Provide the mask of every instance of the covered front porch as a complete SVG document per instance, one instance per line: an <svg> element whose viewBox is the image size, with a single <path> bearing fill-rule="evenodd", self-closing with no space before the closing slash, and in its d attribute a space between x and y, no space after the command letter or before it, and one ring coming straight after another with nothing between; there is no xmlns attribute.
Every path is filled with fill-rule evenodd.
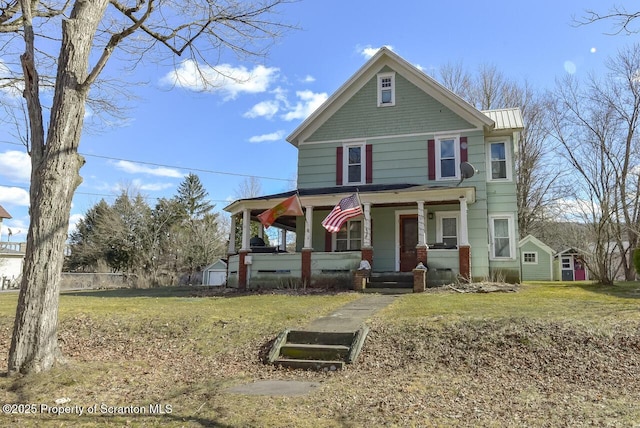
<svg viewBox="0 0 640 428"><path fill-rule="evenodd" d="M358 188L347 186L317 189L301 189L297 191L304 212L304 216L280 216L272 226L280 230L280 242L286 242L287 233L296 232L295 248L276 247L262 248L251 245L251 223L257 220L257 216L295 194L291 192L237 201L224 209L233 215L229 242L228 286L241 288L252 287L322 286L337 283L350 284L363 259L367 261L373 272L410 272L421 262L432 272L444 272L453 277L471 278L471 251L468 236L468 204L475 204L475 187L435 187L411 185L365 185ZM341 199L358 192L364 214L346 222L338 233L327 233L320 223ZM241 224L240 248L236 250L236 224Z"/></svg>

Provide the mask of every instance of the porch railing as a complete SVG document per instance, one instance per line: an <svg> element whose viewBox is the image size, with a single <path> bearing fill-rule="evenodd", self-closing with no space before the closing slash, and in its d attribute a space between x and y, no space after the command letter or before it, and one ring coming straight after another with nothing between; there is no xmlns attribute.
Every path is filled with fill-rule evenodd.
<svg viewBox="0 0 640 428"><path fill-rule="evenodd" d="M272 288L295 287L301 285L302 269L302 253L250 253L245 257L250 257L247 272L249 287ZM358 268L361 258L361 251L335 253L313 252L311 256L311 279L312 285L318 286L325 282L351 282L352 272ZM228 260L229 273L226 284L231 287L238 287L239 255L231 255Z"/></svg>

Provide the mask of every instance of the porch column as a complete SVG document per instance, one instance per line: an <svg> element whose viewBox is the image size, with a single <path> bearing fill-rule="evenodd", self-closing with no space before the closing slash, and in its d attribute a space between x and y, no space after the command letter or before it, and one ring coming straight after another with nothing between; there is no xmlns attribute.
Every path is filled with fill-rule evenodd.
<svg viewBox="0 0 640 428"><path fill-rule="evenodd" d="M262 240L264 237L264 226L260 222L258 229L258 238L259 236Z"/></svg>
<svg viewBox="0 0 640 428"><path fill-rule="evenodd" d="M467 246L469 245L468 238L468 232L467 209L467 203L466 199L463 195L459 200L460 206L460 245Z"/></svg>
<svg viewBox="0 0 640 428"><path fill-rule="evenodd" d="M248 284L248 275L247 254L251 252L250 245L250 209L244 209L243 212L242 244L240 251L239 252L238 281L238 287L241 289L245 289Z"/></svg>
<svg viewBox="0 0 640 428"><path fill-rule="evenodd" d="M250 250L250 235L251 231L250 226L250 209L243 209L243 214L242 241L241 249L246 251Z"/></svg>
<svg viewBox="0 0 640 428"><path fill-rule="evenodd" d="M422 262L426 267L427 263L427 249L425 231L425 218L424 201L416 201L418 206L418 236L416 249L417 259L418 263Z"/></svg>
<svg viewBox="0 0 640 428"><path fill-rule="evenodd" d="M301 278L304 286L307 287L311 285L311 253L313 252L312 243L313 210L313 206L307 206L305 209L305 226L304 247L302 248L301 259Z"/></svg>
<svg viewBox="0 0 640 428"><path fill-rule="evenodd" d="M280 250L282 251L286 251L286 229L280 229Z"/></svg>
<svg viewBox="0 0 640 428"><path fill-rule="evenodd" d="M236 253L235 243L236 237L236 217L235 215L231 215L230 221L231 220L230 232L229 236L228 249L227 254L231 255Z"/></svg>
<svg viewBox="0 0 640 428"><path fill-rule="evenodd" d="M370 212L371 204L370 202L363 203L364 209L364 226L363 243L361 249L362 259L368 261L371 267L373 264L373 250L371 236L371 216Z"/></svg>
<svg viewBox="0 0 640 428"><path fill-rule="evenodd" d="M468 239L467 202L465 196L459 198L460 208L460 224L459 243L458 247L459 253L459 275L467 280L471 279L470 245Z"/></svg>
<svg viewBox="0 0 640 428"><path fill-rule="evenodd" d="M313 213L313 206L305 206L305 219L304 240L304 244L303 249L312 249L312 235Z"/></svg>

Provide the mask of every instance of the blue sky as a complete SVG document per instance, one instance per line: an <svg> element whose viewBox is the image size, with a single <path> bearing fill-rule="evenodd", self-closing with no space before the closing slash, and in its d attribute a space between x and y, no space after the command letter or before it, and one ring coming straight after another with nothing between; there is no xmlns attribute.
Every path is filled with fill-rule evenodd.
<svg viewBox="0 0 640 428"><path fill-rule="evenodd" d="M363 65L376 49L384 45L432 76L445 62L460 62L472 72L482 65L495 65L506 77L528 82L540 89L551 89L556 79L568 73L584 76L591 72L601 73L606 60L621 48L639 40L640 36L606 35L613 30L610 21L575 28L571 18L582 15L587 7L604 12L614 3L598 0L457 2L423 1L304 0L281 8L281 19L300 28L287 33L274 44L267 58L258 62L245 62L223 57L220 65L227 73L242 78L243 83L220 80L221 87L204 92L192 74L193 64L180 62L177 71L167 65L149 63L137 69L132 80L148 82L128 89L139 99L131 103L126 118L99 132L87 130L83 135L79 151L86 156L86 164L80 171L83 181L73 201L72 224L103 197L111 203L123 186L138 189L153 207L156 198L173 196L184 175L190 172L197 173L219 211L233 199L241 182L251 175L258 176L264 195L294 188L297 163L296 149L284 140L304 119ZM6 129L0 129L0 203L14 217L1 223L0 241L7 241L9 227L13 231L12 241L25 240L28 224L29 161L24 149ZM636 1L615 2L635 11ZM0 99L12 95L0 92Z"/></svg>

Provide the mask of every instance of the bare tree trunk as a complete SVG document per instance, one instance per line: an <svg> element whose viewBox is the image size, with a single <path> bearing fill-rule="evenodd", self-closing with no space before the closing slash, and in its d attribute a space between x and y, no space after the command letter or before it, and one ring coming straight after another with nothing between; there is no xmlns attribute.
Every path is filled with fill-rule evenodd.
<svg viewBox="0 0 640 428"><path fill-rule="evenodd" d="M22 59L25 73L25 96L28 107L32 133L30 205L30 223L27 239L27 248L8 364L9 374L47 371L61 358L57 336L59 288L73 193L81 181L79 170L84 161L77 151L82 129L88 90L83 84L87 76L88 63L93 37L107 5L107 0L89 2L77 2L69 19L63 22L63 33L56 86L46 144L44 142L44 129L41 118L42 113L38 97L38 83L33 60L33 39L27 41L27 49ZM28 17L28 1L23 1L23 9Z"/></svg>

